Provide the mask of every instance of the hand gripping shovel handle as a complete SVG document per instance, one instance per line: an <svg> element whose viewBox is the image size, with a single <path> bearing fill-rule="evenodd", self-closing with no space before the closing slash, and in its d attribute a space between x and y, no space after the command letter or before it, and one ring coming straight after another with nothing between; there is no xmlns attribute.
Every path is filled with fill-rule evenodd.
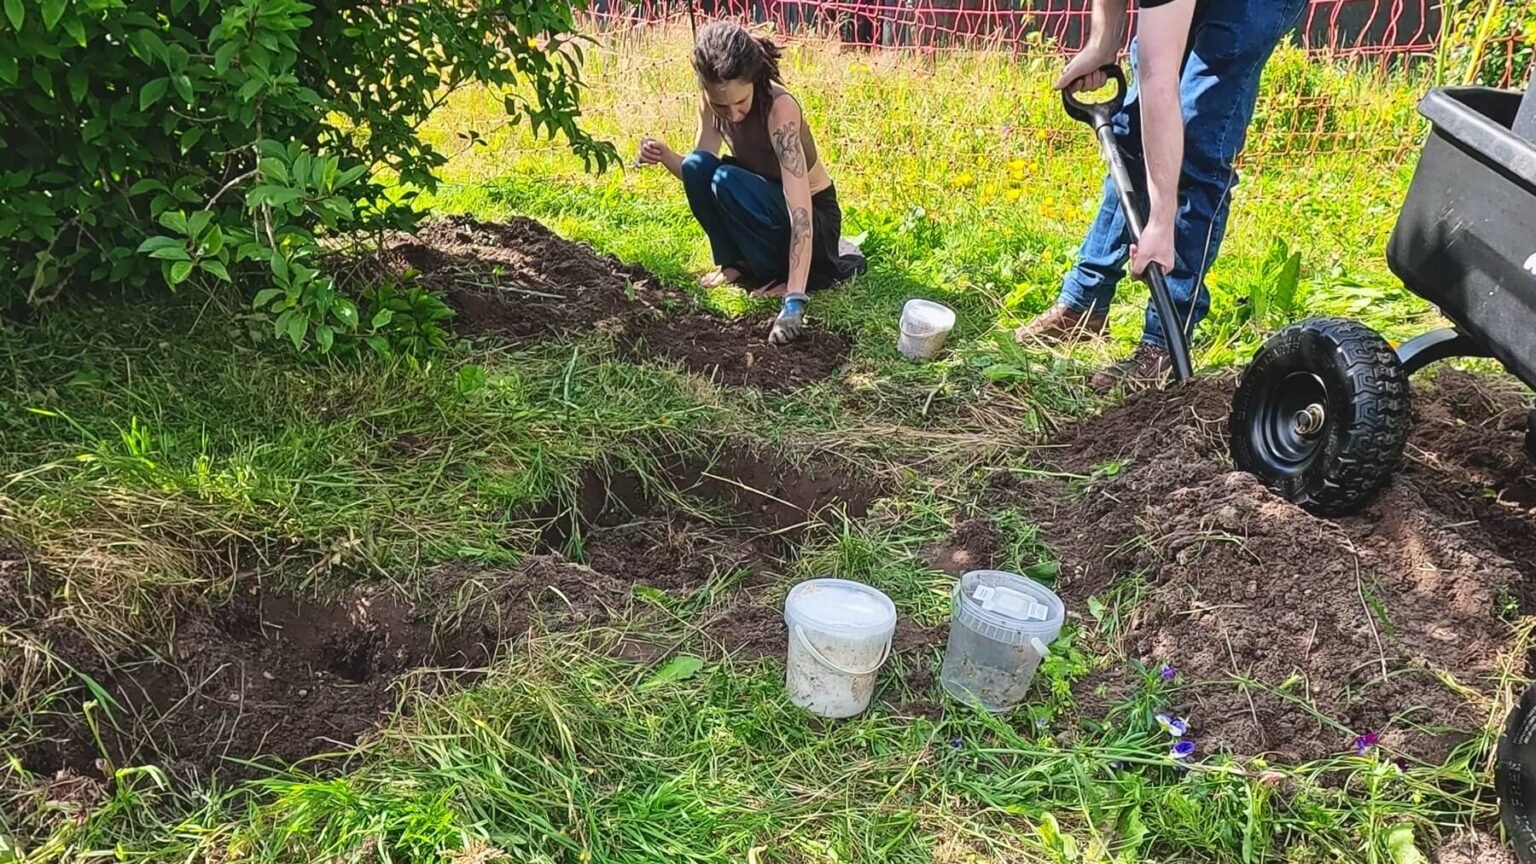
<svg viewBox="0 0 1536 864"><path fill-rule="evenodd" d="M1095 103L1082 102L1068 87L1062 90L1063 104L1067 114L1074 119L1092 126L1098 139L1133 240L1139 242L1145 224L1135 193L1136 186L1125 165L1123 155L1113 128L1113 117L1123 109L1127 91L1127 78L1119 65L1111 64L1099 69L1115 87L1114 95L1107 101ZM1160 264L1151 263L1145 274L1168 348L1176 380L1183 382L1192 376L1192 368L1187 341L1172 302L1167 285L1165 272Z"/></svg>

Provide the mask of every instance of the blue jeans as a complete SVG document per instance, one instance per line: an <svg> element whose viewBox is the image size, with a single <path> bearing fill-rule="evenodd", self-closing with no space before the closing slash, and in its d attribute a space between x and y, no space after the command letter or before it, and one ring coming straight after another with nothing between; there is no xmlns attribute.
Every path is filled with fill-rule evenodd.
<svg viewBox="0 0 1536 864"><path fill-rule="evenodd" d="M1184 156L1175 229L1175 262L1166 277L1174 308L1190 336L1207 313L1210 299L1204 278L1220 247L1225 231L1232 187L1238 182L1233 163L1243 148L1255 108L1262 70L1281 39L1297 24L1307 0L1266 0L1262 2L1215 2L1199 13L1194 23L1179 90L1185 127ZM1112 182L1106 177L1099 211L1063 284L1058 301L1078 311L1107 312L1119 282L1125 277L1131 239ZM1138 87L1133 85L1114 123L1131 176L1144 189L1145 168ZM1157 347L1165 347L1162 325L1152 304L1147 304L1142 342ZM1138 46L1132 42L1131 67L1136 69Z"/></svg>
<svg viewBox="0 0 1536 864"><path fill-rule="evenodd" d="M782 278L786 275L790 220L786 201L781 187L739 165L724 162L714 154L697 150L684 158L682 165L682 179L687 200L694 215L708 236L716 266L742 268L760 279Z"/></svg>

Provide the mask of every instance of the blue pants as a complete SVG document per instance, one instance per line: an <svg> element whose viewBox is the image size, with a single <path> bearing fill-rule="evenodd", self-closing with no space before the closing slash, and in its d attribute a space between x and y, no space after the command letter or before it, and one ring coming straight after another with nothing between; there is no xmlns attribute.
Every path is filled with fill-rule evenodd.
<svg viewBox="0 0 1536 864"><path fill-rule="evenodd" d="M787 274L790 218L782 187L739 165L723 162L717 155L700 150L689 154L682 162L682 181L691 210L709 238L715 265L742 268L760 279L784 278Z"/></svg>
<svg viewBox="0 0 1536 864"><path fill-rule="evenodd" d="M1190 336L1210 308L1205 276L1219 250L1225 231L1232 187L1238 182L1233 163L1243 148L1255 108L1262 70L1279 42L1297 23L1307 0L1265 0L1261 2L1212 2L1196 16L1179 89L1185 129L1184 156L1175 229L1175 261L1166 278L1174 308ZM1106 177L1099 211L1062 286L1059 302L1079 311L1106 312L1126 271L1130 239L1112 182ZM1113 121L1132 177L1144 188L1145 168L1138 87L1132 86L1123 109ZM1147 304L1142 343L1165 348L1163 329L1152 303ZM1131 65L1136 68L1138 46L1132 42Z"/></svg>

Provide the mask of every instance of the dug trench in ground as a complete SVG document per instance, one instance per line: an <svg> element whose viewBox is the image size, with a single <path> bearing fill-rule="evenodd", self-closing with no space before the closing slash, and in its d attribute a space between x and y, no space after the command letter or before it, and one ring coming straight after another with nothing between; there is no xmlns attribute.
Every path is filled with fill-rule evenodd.
<svg viewBox="0 0 1536 864"><path fill-rule="evenodd" d="M1503 676L1525 674L1525 661L1511 621L1532 608L1531 577L1536 574L1536 473L1523 454L1526 396L1514 383L1447 370L1414 389L1415 420L1402 469L1374 503L1358 516L1331 521L1313 517L1231 468L1225 423L1234 383L1231 377L1203 378L1180 390L1145 394L1068 429L1042 453L1047 469L1069 477L999 474L990 481L989 501L1020 508L1036 521L1063 564L1059 592L1079 619L1091 625L1095 608L1127 659L1155 671L1167 665L1177 673L1169 707L1187 719L1200 751L1301 761L1349 752L1357 736L1375 734L1385 751L1437 764L1494 716ZM1083 717L1096 718L1141 687L1140 673L1124 662L1096 672L1074 689ZM971 526L978 554L984 557L987 531ZM965 537L948 545L965 550Z"/></svg>
<svg viewBox="0 0 1536 864"><path fill-rule="evenodd" d="M782 656L787 645L782 602L794 578L787 573L802 540L814 526L826 527L835 513L838 518L862 518L885 489L848 464L819 459L797 469L774 454L729 446L705 459L663 459L665 486L715 511L704 519L648 493L646 484L627 472L591 471L583 477L575 500L555 514L544 533L544 548L551 554L575 555L594 571L618 576L620 584L641 584L674 592L694 590L713 582L720 590L699 626L719 651L743 661ZM899 622L892 653L899 658L912 657L941 643L944 634L903 617ZM925 671L913 667L904 683L910 692L926 691ZM927 702L914 709L932 713Z"/></svg>
<svg viewBox="0 0 1536 864"><path fill-rule="evenodd" d="M173 628L140 644L107 648L93 644L60 596L60 581L13 545L0 550L0 658L35 660L30 674L0 674L0 694L20 702L25 687L43 707L15 755L30 774L101 786L114 766L152 763L189 780L247 778L319 754L343 751L397 711L405 691L468 683L507 642L533 630L558 630L589 637L618 658L649 663L681 647L749 659L782 654L786 638L779 604L788 588L787 562L801 539L831 508L858 519L883 490L844 465L813 461L798 469L773 455L730 446L703 458L666 457L649 485L626 471L589 470L573 498L530 515L542 540L519 564L494 566L456 560L393 581L413 591L381 584L319 598L270 587L278 578L258 575L265 561L251 548L239 545L207 558L227 568L218 596L205 596L178 611ZM897 638L900 653L932 648L935 634L907 623ZM682 634L668 624L681 615L692 618Z"/></svg>
<svg viewBox="0 0 1536 864"><path fill-rule="evenodd" d="M637 361L655 359L679 364L690 371L721 384L770 391L788 391L829 377L847 363L852 344L848 338L823 328L811 328L803 338L787 346L771 346L766 340L771 317L722 318L702 310L689 295L666 287L653 275L560 237L533 220L518 218L502 223L481 222L467 217L453 217L430 223L412 237L399 239L383 257L394 270L415 270L422 285L443 292L457 311L456 330L467 336L493 336L515 347L547 338L597 332L610 336L624 356Z"/></svg>

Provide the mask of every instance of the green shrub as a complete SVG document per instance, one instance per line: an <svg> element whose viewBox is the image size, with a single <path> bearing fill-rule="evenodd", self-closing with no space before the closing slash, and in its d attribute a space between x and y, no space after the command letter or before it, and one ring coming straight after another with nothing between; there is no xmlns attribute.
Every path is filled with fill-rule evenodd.
<svg viewBox="0 0 1536 864"><path fill-rule="evenodd" d="M95 286L250 284L278 335L321 352L367 339L379 347L397 316L420 310L428 324L443 308L412 300L382 316L340 292L321 260L343 240L415 225L414 190L431 189L444 158L417 135L422 120L456 88L475 83L501 88L510 122L528 122L541 135L562 135L592 168L605 169L617 154L578 127L581 55L571 4L553 0L307 0L0 0L0 202L0 303L34 303Z"/></svg>

